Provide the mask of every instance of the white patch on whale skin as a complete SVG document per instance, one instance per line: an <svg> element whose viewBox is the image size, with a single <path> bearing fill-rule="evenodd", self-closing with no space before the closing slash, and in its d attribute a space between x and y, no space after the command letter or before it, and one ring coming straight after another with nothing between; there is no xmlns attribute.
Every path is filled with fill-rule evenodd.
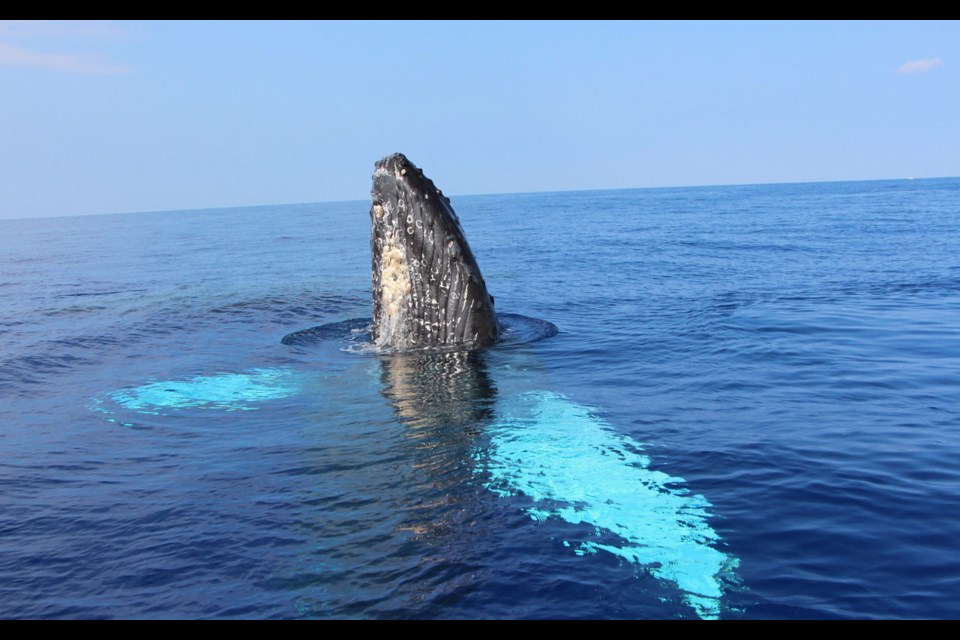
<svg viewBox="0 0 960 640"><path fill-rule="evenodd" d="M383 235L384 240L379 267L380 273L381 312L378 321L379 342L403 348L407 332L405 328L410 310L412 286L406 252L402 241L398 241L393 230L388 227Z"/></svg>

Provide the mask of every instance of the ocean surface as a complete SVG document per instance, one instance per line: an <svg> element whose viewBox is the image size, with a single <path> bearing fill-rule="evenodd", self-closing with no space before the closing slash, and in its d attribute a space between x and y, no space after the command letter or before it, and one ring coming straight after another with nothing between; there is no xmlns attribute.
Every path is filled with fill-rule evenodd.
<svg viewBox="0 0 960 640"><path fill-rule="evenodd" d="M475 353L383 355L371 348L364 330L370 311L369 203L354 202L0 221L0 618L960 618L960 179L915 180L494 195L451 198L500 311L554 323L557 335L522 322L503 345ZM312 342L280 344L286 334L330 323Z"/></svg>

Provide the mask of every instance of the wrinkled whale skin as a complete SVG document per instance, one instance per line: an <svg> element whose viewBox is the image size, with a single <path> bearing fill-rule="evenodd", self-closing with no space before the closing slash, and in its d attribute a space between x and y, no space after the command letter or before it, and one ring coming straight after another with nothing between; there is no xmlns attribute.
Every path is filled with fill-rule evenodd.
<svg viewBox="0 0 960 640"><path fill-rule="evenodd" d="M489 346L497 341L500 331L494 304L456 214L445 196L424 173L403 155L396 153L377 161L373 178L371 216L372 294L373 313L372 338L378 348L391 351L473 349Z"/></svg>

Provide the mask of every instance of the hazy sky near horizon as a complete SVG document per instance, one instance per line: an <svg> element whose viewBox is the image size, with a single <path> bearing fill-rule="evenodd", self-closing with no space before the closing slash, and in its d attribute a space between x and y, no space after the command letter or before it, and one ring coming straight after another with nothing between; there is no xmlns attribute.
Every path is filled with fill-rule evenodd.
<svg viewBox="0 0 960 640"><path fill-rule="evenodd" d="M450 195L583 189L960 176L960 22L144 22L0 21L0 218L110 213L366 199L375 160L393 151L403 151Z"/></svg>

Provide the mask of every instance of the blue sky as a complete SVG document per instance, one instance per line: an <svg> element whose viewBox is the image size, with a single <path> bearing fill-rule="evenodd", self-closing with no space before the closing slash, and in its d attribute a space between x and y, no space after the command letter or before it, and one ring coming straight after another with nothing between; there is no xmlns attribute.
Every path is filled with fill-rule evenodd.
<svg viewBox="0 0 960 640"><path fill-rule="evenodd" d="M368 197L374 160L393 151L403 151L450 195L579 189L960 176L960 23L956 22L67 22L0 21L0 218L128 212L361 199Z"/></svg>

